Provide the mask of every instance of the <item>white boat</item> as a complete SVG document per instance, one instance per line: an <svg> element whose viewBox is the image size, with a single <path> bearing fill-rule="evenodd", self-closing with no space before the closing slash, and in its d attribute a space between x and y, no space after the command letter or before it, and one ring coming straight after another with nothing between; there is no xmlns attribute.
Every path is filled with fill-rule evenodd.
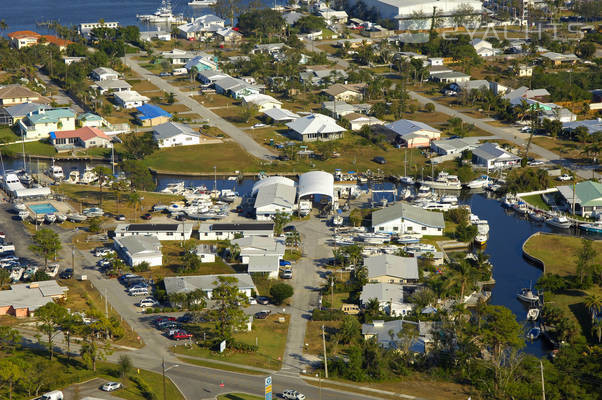
<svg viewBox="0 0 602 400"><path fill-rule="evenodd" d="M52 263L47 265L45 272L48 275L51 277L55 277L58 273L60 267L58 263Z"/></svg>
<svg viewBox="0 0 602 400"><path fill-rule="evenodd" d="M74 170L69 173L69 177L66 179L66 183L75 184L77 184L80 180L80 174L78 170Z"/></svg>
<svg viewBox="0 0 602 400"><path fill-rule="evenodd" d="M70 221L78 223L85 221L87 218L86 216L78 213L67 214L67 219Z"/></svg>
<svg viewBox="0 0 602 400"><path fill-rule="evenodd" d="M48 213L47 215L46 213L44 218L46 222L50 224L55 222L56 220L56 215L53 213Z"/></svg>
<svg viewBox="0 0 602 400"><path fill-rule="evenodd" d="M439 174L435 180L430 180L422 181L421 183L430 187L433 189L446 190L461 190L462 185L457 176L453 175L443 171L439 173Z"/></svg>
<svg viewBox="0 0 602 400"><path fill-rule="evenodd" d="M406 200L412 197L413 196L412 191L410 188L403 188L405 189L401 189L399 193L400 199L405 200Z"/></svg>
<svg viewBox="0 0 602 400"><path fill-rule="evenodd" d="M29 211L25 210L21 210L17 212L17 215L19 219L24 220L30 215Z"/></svg>
<svg viewBox="0 0 602 400"><path fill-rule="evenodd" d="M298 215L302 217L307 215L311 212L312 208L312 204L311 201L305 200L301 200L303 201L299 201L298 208Z"/></svg>
<svg viewBox="0 0 602 400"><path fill-rule="evenodd" d="M431 196L432 192L432 190L429 186L423 185L422 185L418 188L417 195L415 195L419 198L423 198Z"/></svg>
<svg viewBox="0 0 602 400"><path fill-rule="evenodd" d="M217 0L192 0L188 2L188 5L194 7L209 7L215 5L217 2Z"/></svg>
<svg viewBox="0 0 602 400"><path fill-rule="evenodd" d="M59 213L57 213L55 214L56 218L56 222L61 223L66 221L67 217L65 214Z"/></svg>
<svg viewBox="0 0 602 400"><path fill-rule="evenodd" d="M12 211L19 213L17 212L23 211L27 211L27 207L23 203L19 202L14 202L11 208Z"/></svg>
<svg viewBox="0 0 602 400"><path fill-rule="evenodd" d="M414 185L416 182L414 178L410 176L400 176L399 178L399 182L406 185Z"/></svg>
<svg viewBox="0 0 602 400"><path fill-rule="evenodd" d="M104 215L104 211L101 208L97 207L90 207L92 208L87 208L83 210L83 214L88 217L101 217Z"/></svg>
<svg viewBox="0 0 602 400"><path fill-rule="evenodd" d="M334 243L339 246L345 246L352 245L355 243L354 242L351 238L340 236L335 236L333 240Z"/></svg>
<svg viewBox="0 0 602 400"><path fill-rule="evenodd" d="M139 14L135 16L142 22L162 24L168 23L171 24L183 24L188 21L181 15L174 15L172 11L171 2L169 1L163 0L160 7L152 14Z"/></svg>
<svg viewBox="0 0 602 400"><path fill-rule="evenodd" d="M487 220L480 220L474 225L476 225L478 233L482 235L487 235L489 232L490 228Z"/></svg>
<svg viewBox="0 0 602 400"><path fill-rule="evenodd" d="M536 222L544 222L545 220L545 216L541 213L534 211L529 211L528 214L529 219L530 219Z"/></svg>
<svg viewBox="0 0 602 400"><path fill-rule="evenodd" d="M554 227L562 229L569 229L572 225L571 221L566 217L561 215L560 215L547 220L546 223Z"/></svg>
<svg viewBox="0 0 602 400"><path fill-rule="evenodd" d="M335 215L332 220L333 226L341 226L343 223L343 216L339 215Z"/></svg>
<svg viewBox="0 0 602 400"><path fill-rule="evenodd" d="M170 213L181 212L185 211L185 205L182 203L184 202L174 202L167 207L167 211Z"/></svg>
<svg viewBox="0 0 602 400"><path fill-rule="evenodd" d="M486 175L482 175L482 176L471 181L464 185L467 187L471 189L481 189L486 187L490 185L491 181L490 181L488 176Z"/></svg>
<svg viewBox="0 0 602 400"><path fill-rule="evenodd" d="M528 311L527 316L527 320L534 321L535 321L539 318L540 312L541 311L537 308L530 308Z"/></svg>
<svg viewBox="0 0 602 400"><path fill-rule="evenodd" d="M406 246L405 249L407 252L416 253L434 253L436 250L434 245L421 243L417 243L415 244L411 244Z"/></svg>
<svg viewBox="0 0 602 400"><path fill-rule="evenodd" d="M512 208L516 201L515 197L511 195L506 195L508 196L505 196L502 202L502 206L505 208Z"/></svg>
<svg viewBox="0 0 602 400"><path fill-rule="evenodd" d="M55 180L60 180L64 179L64 173L62 167L55 165L53 165L49 167L48 171L48 175Z"/></svg>
<svg viewBox="0 0 602 400"><path fill-rule="evenodd" d="M25 268L21 267L14 267L16 268L12 268L11 271L9 278L12 282L16 282L20 280L24 274Z"/></svg>
<svg viewBox="0 0 602 400"><path fill-rule="evenodd" d="M512 209L517 212L521 214L527 214L529 211L529 209L526 203L521 201L516 202L518 203L513 204Z"/></svg>
<svg viewBox="0 0 602 400"><path fill-rule="evenodd" d="M20 180L24 185L28 186L32 184L34 180L32 176L28 173L25 171L20 171L22 172L18 173L18 176Z"/></svg>
<svg viewBox="0 0 602 400"><path fill-rule="evenodd" d="M364 233L357 236L364 242L370 244L382 244L388 241L390 241L390 236L386 234L370 233Z"/></svg>
<svg viewBox="0 0 602 400"><path fill-rule="evenodd" d="M525 302L529 303L533 303L539 301L539 296L533 292L533 290L529 288L522 288L517 294L518 299Z"/></svg>
<svg viewBox="0 0 602 400"><path fill-rule="evenodd" d="M185 189L185 185L183 181L182 182L168 183L166 187L160 191L163 193L170 194L181 194Z"/></svg>
<svg viewBox="0 0 602 400"><path fill-rule="evenodd" d="M226 179L229 181L237 181L238 179L238 177L234 176L230 176Z"/></svg>
<svg viewBox="0 0 602 400"><path fill-rule="evenodd" d="M410 244L419 243L421 239L421 235L417 234L402 234L404 235L400 235L397 239L397 242L401 244Z"/></svg>
<svg viewBox="0 0 602 400"><path fill-rule="evenodd" d="M488 238L488 235L486 234L479 233L475 236L474 243L480 246L484 246L487 242Z"/></svg>
<svg viewBox="0 0 602 400"><path fill-rule="evenodd" d="M443 195L439 201L439 202L445 204L457 204L458 202L458 197L453 195Z"/></svg>
<svg viewBox="0 0 602 400"><path fill-rule="evenodd" d="M91 184L97 181L98 180L98 176L92 167L86 166L84 172L81 176L79 180L79 183L84 184Z"/></svg>
<svg viewBox="0 0 602 400"><path fill-rule="evenodd" d="M223 189L221 192L220 196L220 200L230 203L234 202L237 198L238 197L238 193L233 190L229 189Z"/></svg>

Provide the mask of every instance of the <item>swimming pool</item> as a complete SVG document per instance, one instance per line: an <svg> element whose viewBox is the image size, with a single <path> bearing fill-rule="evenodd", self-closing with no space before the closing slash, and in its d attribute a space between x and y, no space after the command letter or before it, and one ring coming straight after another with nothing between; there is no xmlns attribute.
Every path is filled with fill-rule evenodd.
<svg viewBox="0 0 602 400"><path fill-rule="evenodd" d="M55 213L58 211L57 210L52 204L48 203L44 203L42 204L30 205L29 207L34 213L39 214L44 214Z"/></svg>

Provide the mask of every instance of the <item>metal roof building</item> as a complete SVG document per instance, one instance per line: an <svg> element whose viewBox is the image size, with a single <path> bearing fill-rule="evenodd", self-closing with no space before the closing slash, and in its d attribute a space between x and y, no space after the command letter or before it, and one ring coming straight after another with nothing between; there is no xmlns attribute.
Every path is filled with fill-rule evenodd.
<svg viewBox="0 0 602 400"><path fill-rule="evenodd" d="M334 177L332 174L322 171L310 171L299 176L299 188L298 190L299 198L310 195L318 194L328 196L330 197L331 201L334 199Z"/></svg>

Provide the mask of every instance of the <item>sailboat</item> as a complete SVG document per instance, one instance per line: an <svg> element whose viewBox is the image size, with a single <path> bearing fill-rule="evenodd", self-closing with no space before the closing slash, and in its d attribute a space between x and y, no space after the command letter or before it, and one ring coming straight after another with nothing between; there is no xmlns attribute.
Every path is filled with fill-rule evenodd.
<svg viewBox="0 0 602 400"><path fill-rule="evenodd" d="M415 180L412 176L407 176L407 148L405 152L404 150L404 175L400 177L399 178L399 182L403 184L409 185L413 185L415 184Z"/></svg>

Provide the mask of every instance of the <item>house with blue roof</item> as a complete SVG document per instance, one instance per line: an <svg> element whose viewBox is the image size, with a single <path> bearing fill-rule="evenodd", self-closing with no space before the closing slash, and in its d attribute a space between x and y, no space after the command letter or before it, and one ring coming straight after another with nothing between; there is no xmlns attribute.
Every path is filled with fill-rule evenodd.
<svg viewBox="0 0 602 400"><path fill-rule="evenodd" d="M41 139L48 138L51 132L71 130L75 130L76 113L72 110L68 108L54 108L52 109L42 109L31 113L18 122L17 126L20 133L26 139Z"/></svg>
<svg viewBox="0 0 602 400"><path fill-rule="evenodd" d="M218 61L217 57L213 56L204 55L200 55L195 57L190 60L185 64L185 68L189 71L193 68L195 68L199 71L210 70L215 72L218 68Z"/></svg>
<svg viewBox="0 0 602 400"><path fill-rule="evenodd" d="M136 116L137 121L144 127L150 127L160 125L166 123L171 119L172 115L158 106L150 104L145 104L137 108L138 113Z"/></svg>

